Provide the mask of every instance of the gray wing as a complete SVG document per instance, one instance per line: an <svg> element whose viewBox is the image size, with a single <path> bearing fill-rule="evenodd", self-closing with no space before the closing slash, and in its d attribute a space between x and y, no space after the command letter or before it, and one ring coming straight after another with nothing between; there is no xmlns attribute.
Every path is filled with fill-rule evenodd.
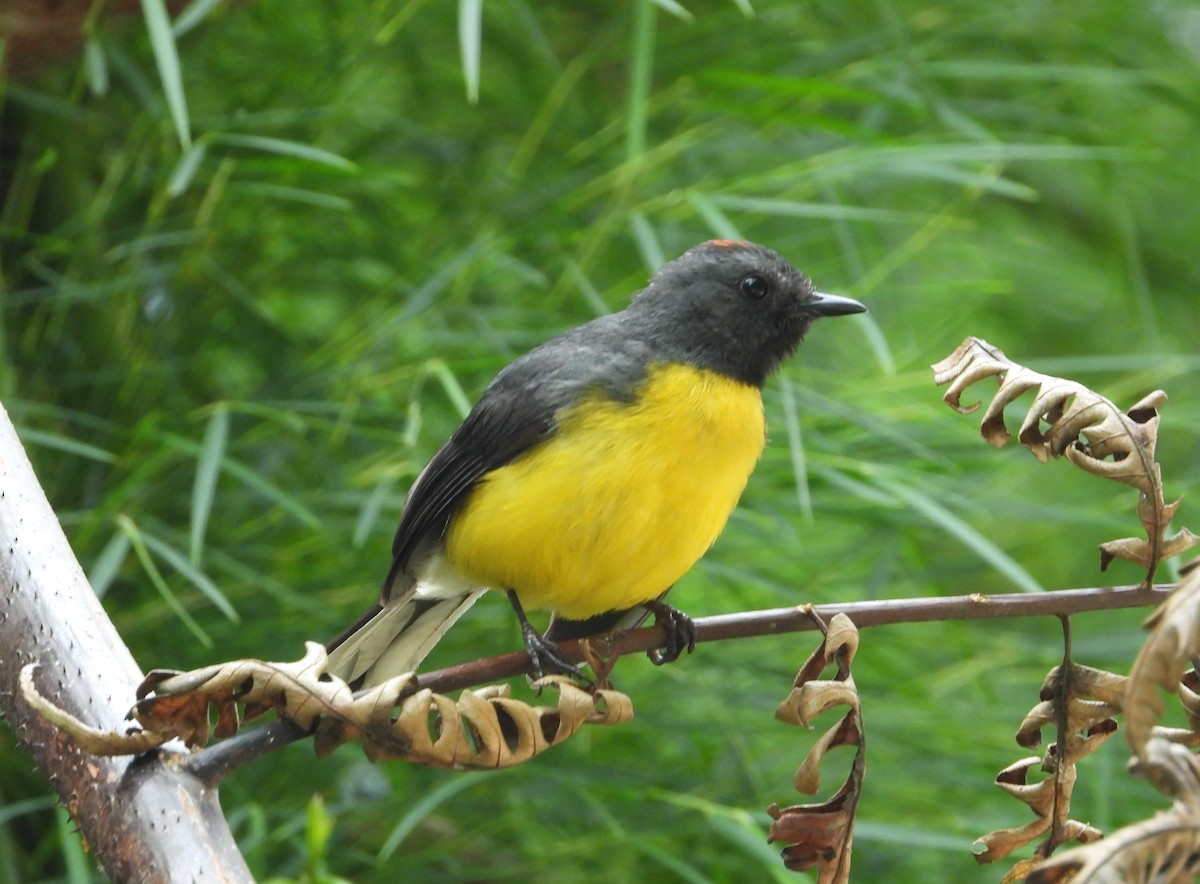
<svg viewBox="0 0 1200 884"><path fill-rule="evenodd" d="M576 402L585 392L598 391L618 399L629 399L645 374L650 351L646 345L628 338L622 326L620 313L587 323L544 343L512 363L495 378L464 421L423 470L410 491L392 545L392 564L383 586L383 601L413 584L413 559L445 536L450 520L482 478L555 434L558 412Z"/></svg>

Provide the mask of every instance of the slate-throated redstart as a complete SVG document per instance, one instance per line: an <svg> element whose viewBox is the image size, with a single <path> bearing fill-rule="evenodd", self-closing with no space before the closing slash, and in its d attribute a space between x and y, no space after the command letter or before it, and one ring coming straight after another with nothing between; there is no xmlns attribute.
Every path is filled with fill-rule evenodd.
<svg viewBox="0 0 1200 884"><path fill-rule="evenodd" d="M603 632L642 607L666 619L670 641L659 660L672 659L694 640L691 621L659 599L702 556L722 531L765 445L765 420L760 391L766 379L797 347L815 318L864 312L857 300L816 292L811 281L775 252L749 242L718 240L701 244L663 266L625 309L569 330L518 358L495 377L464 421L419 475L410 490L393 543L393 559L378 603L330 645L329 671L363 687L415 669L444 633L488 587L508 592L536 671L578 672L557 656L553 641ZM553 620L544 637L529 624L524 609L552 610Z"/></svg>

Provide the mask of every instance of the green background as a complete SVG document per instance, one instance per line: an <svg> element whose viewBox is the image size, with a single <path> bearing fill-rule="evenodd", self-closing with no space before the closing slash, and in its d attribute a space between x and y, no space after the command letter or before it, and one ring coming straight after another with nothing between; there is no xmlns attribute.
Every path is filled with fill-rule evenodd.
<svg viewBox="0 0 1200 884"><path fill-rule="evenodd" d="M1138 532L1134 491L978 438L977 421L945 408L927 367L975 334L1037 370L1079 379L1126 407L1154 388L1167 389L1159 451L1169 500L1197 487L1200 180L1200 14L1190 2L845 2L601 3L265 2L196 4L176 36L185 106L165 96L149 33L139 14L92 34L85 49L4 84L0 160L3 294L0 391L85 570L142 667L190 668L240 656L293 660L306 640L331 637L374 598L405 489L497 369L549 335L621 305L662 261L711 236L751 238L783 252L825 289L863 299L870 316L823 322L765 393L771 443L723 537L670 597L695 616L794 604L1136 583L1140 571L1121 562L1098 574L1096 544ZM303 743L237 772L222 788L222 805L258 878L444 881L792 881L765 840L767 804L797 802L790 780L814 736L772 718L814 640L808 635L706 645L671 668L628 658L616 673L638 716L621 729L590 731L516 771L466 774L367 762L354 746L318 763ZM869 770L854 841L856 881L1000 880L1002 868L976 869L969 844L990 829L1026 824L1030 812L990 784L997 771L1026 754L1011 738L1061 649L1057 621L902 625L866 632L855 670L867 727ZM96 873L7 730L0 760L0 880L87 881ZM1081 768L1073 815L1109 831L1165 805L1147 784L1128 779L1120 736ZM430 660L433 666L518 647L518 628L499 597L483 600ZM1078 661L1124 671L1140 642L1140 611L1078 617L1074 648ZM825 762L825 796L834 793L851 760L845 749ZM1200 530L1190 498L1177 521Z"/></svg>

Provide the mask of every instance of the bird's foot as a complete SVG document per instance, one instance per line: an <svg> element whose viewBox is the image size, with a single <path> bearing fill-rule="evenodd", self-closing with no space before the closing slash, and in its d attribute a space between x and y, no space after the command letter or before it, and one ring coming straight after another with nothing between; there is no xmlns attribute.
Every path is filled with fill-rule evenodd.
<svg viewBox="0 0 1200 884"><path fill-rule="evenodd" d="M568 662L561 657L557 645L552 641L543 637L531 624L522 623L522 635L526 651L531 661L532 671L531 678L536 681L545 675L556 674L565 675L586 685L592 685L592 680L585 675L579 667Z"/></svg>
<svg viewBox="0 0 1200 884"><path fill-rule="evenodd" d="M656 666L677 660L685 650L689 653L693 652L696 644L696 628L692 619L684 613L659 600L655 600L642 605L655 616L655 625L664 627L666 635L666 643L664 647L646 652L649 658Z"/></svg>
<svg viewBox="0 0 1200 884"><path fill-rule="evenodd" d="M548 674L560 674L576 680L590 689L594 687L592 680L585 675L580 668L563 659L556 644L551 640L543 637L528 620L521 604L515 593L510 590L507 594L511 605L518 618L521 628L524 645L531 662L531 679L535 681Z"/></svg>

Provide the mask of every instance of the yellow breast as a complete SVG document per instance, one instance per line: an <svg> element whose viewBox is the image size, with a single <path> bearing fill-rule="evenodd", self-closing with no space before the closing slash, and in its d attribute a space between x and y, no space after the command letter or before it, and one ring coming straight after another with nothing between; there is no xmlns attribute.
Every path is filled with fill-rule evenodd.
<svg viewBox="0 0 1200 884"><path fill-rule="evenodd" d="M573 620L626 608L656 597L686 572L718 538L765 444L765 423L759 390L713 372L682 365L654 367L634 403L592 396L558 416L558 432L546 442L485 477L449 525L445 556L458 573L481 585L514 590L527 608L548 607Z"/></svg>

